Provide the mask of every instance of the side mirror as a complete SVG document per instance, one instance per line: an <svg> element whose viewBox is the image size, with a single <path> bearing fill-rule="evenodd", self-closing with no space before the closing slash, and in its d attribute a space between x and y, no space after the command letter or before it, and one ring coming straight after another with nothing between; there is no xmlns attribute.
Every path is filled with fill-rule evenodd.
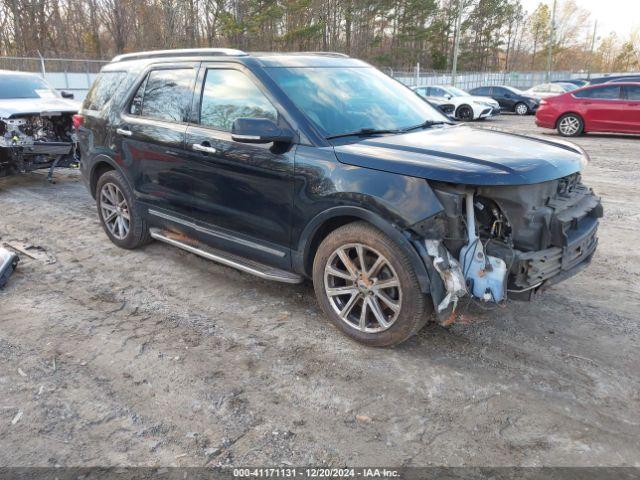
<svg viewBox="0 0 640 480"><path fill-rule="evenodd" d="M244 143L255 143L259 144L277 142L290 143L294 140L292 132L278 127L273 120L265 118L237 118L233 123L231 133L232 140Z"/></svg>
<svg viewBox="0 0 640 480"><path fill-rule="evenodd" d="M452 95L450 94L445 94L444 98L448 100L451 100L452 99Z"/></svg>
<svg viewBox="0 0 640 480"><path fill-rule="evenodd" d="M70 99L74 99L74 93L66 91L61 91L60 93L63 98Z"/></svg>

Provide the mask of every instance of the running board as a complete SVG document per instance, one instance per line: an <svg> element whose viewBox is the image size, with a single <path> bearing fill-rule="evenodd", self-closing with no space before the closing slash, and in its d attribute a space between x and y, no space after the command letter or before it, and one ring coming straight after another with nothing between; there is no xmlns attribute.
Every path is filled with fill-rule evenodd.
<svg viewBox="0 0 640 480"><path fill-rule="evenodd" d="M224 265L256 276L264 279L288 283L300 283L304 280L300 275L268 266L254 261L210 247L202 243L181 234L155 228L150 228L150 236L155 239L182 249L207 259Z"/></svg>

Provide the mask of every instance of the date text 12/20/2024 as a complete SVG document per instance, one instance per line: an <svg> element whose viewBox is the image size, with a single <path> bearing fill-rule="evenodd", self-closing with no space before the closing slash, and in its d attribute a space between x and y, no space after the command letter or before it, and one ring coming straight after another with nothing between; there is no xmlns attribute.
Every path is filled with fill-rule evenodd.
<svg viewBox="0 0 640 480"><path fill-rule="evenodd" d="M233 478L240 478L324 478L396 478L400 476L399 471L394 469L379 468L299 468L289 467L291 468L243 468L233 469Z"/></svg>

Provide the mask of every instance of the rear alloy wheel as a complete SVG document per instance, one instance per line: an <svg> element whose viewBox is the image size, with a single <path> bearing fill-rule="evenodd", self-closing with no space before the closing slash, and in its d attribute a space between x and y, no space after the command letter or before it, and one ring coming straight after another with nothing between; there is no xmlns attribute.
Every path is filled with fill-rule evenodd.
<svg viewBox="0 0 640 480"><path fill-rule="evenodd" d="M118 186L112 183L105 183L100 190L100 207L102 220L105 226L112 236L119 240L124 240L128 234L130 229L130 218L129 207L125 198Z"/></svg>
<svg viewBox="0 0 640 480"><path fill-rule="evenodd" d="M421 290L411 262L396 244L380 231L365 222L356 222L337 229L324 240L317 251L313 268L313 278L316 295L324 312L339 329L353 339L370 346L388 346L400 343L415 334L427 321L428 302Z"/></svg>
<svg viewBox="0 0 640 480"><path fill-rule="evenodd" d="M121 248L132 249L150 242L148 227L135 202L133 193L129 185L119 172L112 170L103 174L98 180L96 187L96 200L100 221L105 232L112 242Z"/></svg>
<svg viewBox="0 0 640 480"><path fill-rule="evenodd" d="M557 129L560 135L567 137L572 137L581 135L583 133L584 125L582 119L578 115L574 114L566 114L561 117L558 122Z"/></svg>
<svg viewBox="0 0 640 480"><path fill-rule="evenodd" d="M517 103L515 107L515 113L521 116L527 115L529 112L529 107L524 103Z"/></svg>
<svg viewBox="0 0 640 480"><path fill-rule="evenodd" d="M456 118L457 118L462 121L468 121L473 120L474 116L474 115L473 111L471 107L467 105L463 105L459 107L458 108L456 112Z"/></svg>

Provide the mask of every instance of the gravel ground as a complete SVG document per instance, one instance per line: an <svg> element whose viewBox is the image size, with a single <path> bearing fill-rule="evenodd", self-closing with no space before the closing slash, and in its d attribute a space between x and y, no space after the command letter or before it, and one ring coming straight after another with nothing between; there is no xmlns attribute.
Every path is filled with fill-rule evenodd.
<svg viewBox="0 0 640 480"><path fill-rule="evenodd" d="M98 224L94 203L74 172L57 172L57 185L47 185L44 172L5 179L0 183L0 241L23 241L44 248L57 262L25 258L0 295L0 466L136 466L271 465L523 465L640 465L640 350L638 318L640 302L640 138L592 134L576 140L593 157L584 178L603 198L606 213L600 228L600 248L589 270L555 287L534 303L509 302L508 307L490 311L468 310L460 322L447 329L432 324L407 343L395 349L369 349L349 341L325 321L316 304L311 285L289 286L260 280L157 242L137 251L123 251L110 243ZM479 125L554 136L533 126L533 119L504 116Z"/></svg>

